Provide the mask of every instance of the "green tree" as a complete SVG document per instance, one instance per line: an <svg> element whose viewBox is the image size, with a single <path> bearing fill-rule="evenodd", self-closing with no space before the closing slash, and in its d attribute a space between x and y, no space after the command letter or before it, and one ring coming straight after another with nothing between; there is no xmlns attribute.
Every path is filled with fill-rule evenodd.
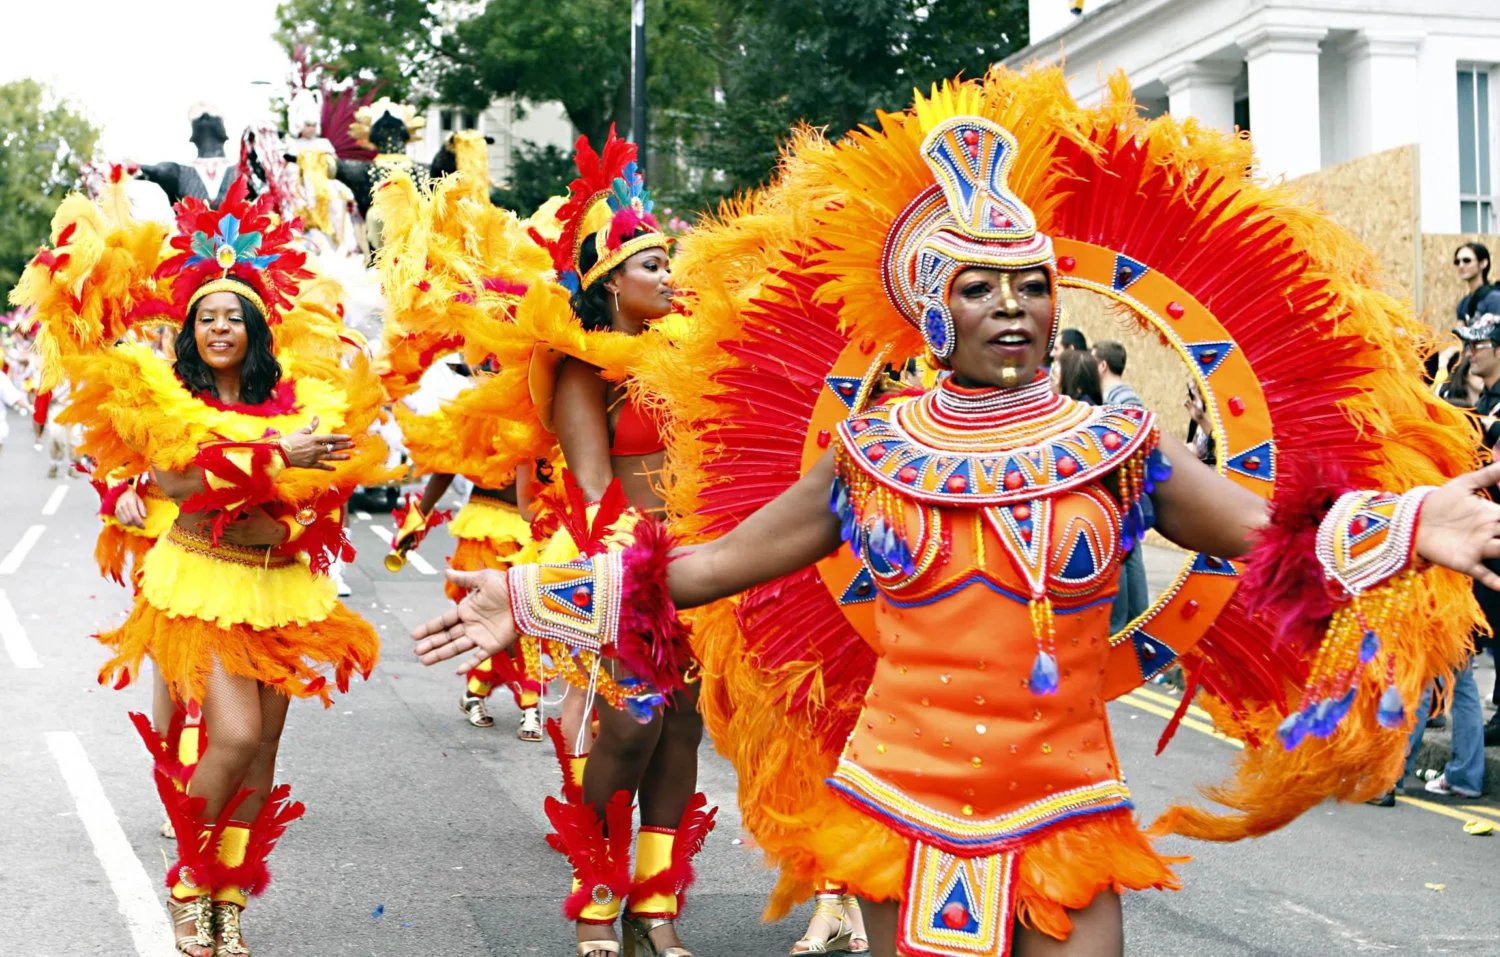
<svg viewBox="0 0 1500 957"><path fill-rule="evenodd" d="M576 172L570 152L551 145L540 146L524 142L513 151L511 173L507 184L492 190L491 198L494 203L514 211L522 217L530 216L547 198L564 193Z"/></svg>
<svg viewBox="0 0 1500 957"><path fill-rule="evenodd" d="M14 286L27 261L48 238L51 217L62 197L78 185L81 166L92 155L98 131L83 117L33 79L24 79L0 85L0 211L0 291L8 292Z"/></svg>
<svg viewBox="0 0 1500 957"><path fill-rule="evenodd" d="M275 38L294 59L337 81L380 81L383 94L398 100L414 100L424 104L432 95L437 77L448 67L447 37L453 23L441 15L443 4L418 0L284 0L277 9L278 27Z"/></svg>

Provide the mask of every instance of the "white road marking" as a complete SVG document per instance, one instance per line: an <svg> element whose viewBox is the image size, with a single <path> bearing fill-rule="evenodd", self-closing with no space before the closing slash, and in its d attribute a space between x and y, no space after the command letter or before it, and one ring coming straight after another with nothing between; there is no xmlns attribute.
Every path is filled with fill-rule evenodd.
<svg viewBox="0 0 1500 957"><path fill-rule="evenodd" d="M356 510L354 514L356 518L361 521L370 521L372 517L370 513L362 510Z"/></svg>
<svg viewBox="0 0 1500 957"><path fill-rule="evenodd" d="M40 669L41 664L28 637L4 591L0 589L0 640L16 669Z"/></svg>
<svg viewBox="0 0 1500 957"><path fill-rule="evenodd" d="M1406 949L1400 946L1382 941L1368 939L1358 930L1338 920L1291 901L1282 901L1279 906L1297 915L1322 924L1340 939L1353 945L1354 952L1382 952Z"/></svg>
<svg viewBox="0 0 1500 957"><path fill-rule="evenodd" d="M172 957L171 930L156 893L156 885L132 850L117 817L77 736L70 732L47 732L45 737L71 794L94 849L113 891L139 957Z"/></svg>
<svg viewBox="0 0 1500 957"><path fill-rule="evenodd" d="M420 573L424 575L437 575L437 570L425 558L413 551L409 551L406 555L407 562ZM368 526L374 534L389 548L393 537L393 530L377 525Z"/></svg>
<svg viewBox="0 0 1500 957"><path fill-rule="evenodd" d="M68 485L61 485L55 488L44 505L42 511L43 516L51 516L56 514L70 486Z"/></svg>
<svg viewBox="0 0 1500 957"><path fill-rule="evenodd" d="M29 552L39 539L45 530L45 525L31 525L17 543L0 563L0 575L14 574L19 568Z"/></svg>

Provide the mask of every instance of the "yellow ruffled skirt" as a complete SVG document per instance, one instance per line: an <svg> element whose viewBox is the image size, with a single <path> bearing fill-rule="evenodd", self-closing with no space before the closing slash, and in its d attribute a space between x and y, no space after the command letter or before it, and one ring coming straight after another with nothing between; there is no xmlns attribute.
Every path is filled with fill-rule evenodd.
<svg viewBox="0 0 1500 957"><path fill-rule="evenodd" d="M174 525L146 555L137 603L123 626L96 636L115 653L100 671L99 682L124 688L140 671L142 659L149 655L178 701L200 701L215 661L229 674L254 679L292 697L317 697L329 706L333 688L344 691L355 673L367 678L379 657L379 637L371 625L337 601L331 580L313 574L305 563L258 548L210 544L207 539Z"/></svg>

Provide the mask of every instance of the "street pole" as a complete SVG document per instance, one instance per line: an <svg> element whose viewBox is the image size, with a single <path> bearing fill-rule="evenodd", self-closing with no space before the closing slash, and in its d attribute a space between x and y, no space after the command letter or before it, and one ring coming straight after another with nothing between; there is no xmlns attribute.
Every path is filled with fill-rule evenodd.
<svg viewBox="0 0 1500 957"><path fill-rule="evenodd" d="M645 175L647 161L646 51L645 17L646 13L645 0L632 0L632 38L631 49L632 71L631 103L632 115L632 138L637 146L637 160L641 173Z"/></svg>

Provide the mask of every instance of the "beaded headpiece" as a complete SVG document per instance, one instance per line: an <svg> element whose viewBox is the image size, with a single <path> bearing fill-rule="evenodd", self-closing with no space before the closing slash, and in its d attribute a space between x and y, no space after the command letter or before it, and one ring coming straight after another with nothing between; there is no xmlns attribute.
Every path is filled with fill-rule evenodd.
<svg viewBox="0 0 1500 957"><path fill-rule="evenodd" d="M252 302L271 325L279 322L281 310L289 306L300 281L313 275L303 268L306 255L294 245L294 222L278 219L270 195L248 203L246 178L235 179L223 203L216 209L201 199L186 198L177 207L177 232L169 242L175 253L156 269L157 278L171 278L172 298L178 314L186 322L198 300L214 292L234 292Z"/></svg>
<svg viewBox="0 0 1500 957"><path fill-rule="evenodd" d="M570 184L568 201L556 212L563 229L557 239L549 243L559 281L571 294L589 288L635 253L652 248L667 248L670 243L652 214L653 205L636 162L636 146L619 138L612 127L602 153L596 153L584 136L575 145L575 165L580 175ZM582 265L584 250L591 246L596 260L586 268Z"/></svg>
<svg viewBox="0 0 1500 957"><path fill-rule="evenodd" d="M917 326L935 357L946 360L955 346L954 320L947 302L953 278L964 268L979 267L1007 270L1043 268L1052 276L1056 266L1050 238L1038 231L1034 214L1009 186L1009 173L1017 153L1016 137L998 124L977 116L957 116L933 126L922 142L921 155L937 182L909 204L890 227L881 256L881 277L886 293L903 317ZM1054 313L1053 336L1058 325Z"/></svg>

